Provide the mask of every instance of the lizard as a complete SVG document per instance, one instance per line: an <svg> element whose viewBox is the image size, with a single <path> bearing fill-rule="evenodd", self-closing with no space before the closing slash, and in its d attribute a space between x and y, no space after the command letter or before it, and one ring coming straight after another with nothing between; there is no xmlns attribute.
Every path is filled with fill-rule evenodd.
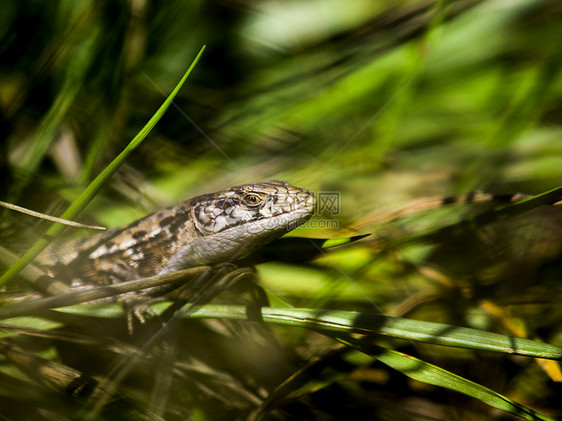
<svg viewBox="0 0 562 421"><path fill-rule="evenodd" d="M316 198L311 191L293 186L283 181L270 181L237 186L221 191L195 197L147 216L124 227L86 237L51 244L33 261L53 280L63 281L72 287L85 288L101 285L111 285L199 266L229 263L246 258L253 252L307 221L315 212ZM139 321L144 322L143 312L147 310L146 299L162 293L162 287L154 287L143 291L122 295L119 300L127 312L130 330L133 314Z"/></svg>
<svg viewBox="0 0 562 421"><path fill-rule="evenodd" d="M315 211L316 198L312 192L281 181L271 181L232 187L224 191L194 197L174 206L158 211L127 226L80 239L55 243L42 252L35 260L36 265L45 271L49 278L66 281L70 286L86 288L101 285L108 285L172 272L193 267L242 260L255 251L307 221ZM479 193L442 198L426 198L378 218L382 222L450 204L489 202L510 203L531 197L523 194L494 195ZM145 321L137 308L144 298L161 294L164 287L155 287L139 292L131 293L121 296L120 300L127 311L130 323L131 314L141 321Z"/></svg>

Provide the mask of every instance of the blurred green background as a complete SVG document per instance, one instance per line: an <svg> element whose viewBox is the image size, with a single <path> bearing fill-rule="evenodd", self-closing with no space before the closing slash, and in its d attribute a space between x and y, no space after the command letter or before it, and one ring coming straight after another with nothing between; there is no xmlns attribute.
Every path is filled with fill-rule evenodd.
<svg viewBox="0 0 562 421"><path fill-rule="evenodd" d="M94 2L2 2L1 69L3 196L26 201L21 189L41 183L70 198L120 151L159 106L203 44L208 45L204 57L177 101L178 110L172 109L103 195L116 194L116 200L172 202L189 195L252 181L279 178L315 190L338 190L343 196L342 217L353 220L378 207L429 194L451 194L475 190L537 192L560 184L558 128L560 85L560 27L558 2L383 2L326 0L305 2ZM102 222L115 226L131 216L110 216Z"/></svg>
<svg viewBox="0 0 562 421"><path fill-rule="evenodd" d="M265 264L258 268L262 284L299 306L379 312L474 327L561 344L560 214L550 208L460 236L410 246L380 254L380 239L404 238L434 229L462 216L466 210L440 211L381 225L379 216L421 197L454 195L473 191L538 193L562 185L562 2L552 0L426 1L309 0L305 1L80 1L0 0L0 199L58 216L86 185L121 151L159 107L204 44L205 53L171 108L145 141L85 211L80 220L117 227L184 198L245 183L278 178L316 192L339 192L341 200L337 227L305 226L296 233L320 238L375 233L368 239L315 261L312 265ZM358 371L355 378L307 393L284 408L289 419L306 413L307 419L332 419L340 416L390 419L511 419L459 395L413 384L377 366ZM555 366L542 367L533 360L431 347L406 345L406 349L555 417L562 416ZM43 225L30 218L3 212L2 241L20 249ZM325 348L323 340L301 334L285 339L305 362ZM233 404L237 418L248 408ZM334 395L342 398L341 407L332 408Z"/></svg>

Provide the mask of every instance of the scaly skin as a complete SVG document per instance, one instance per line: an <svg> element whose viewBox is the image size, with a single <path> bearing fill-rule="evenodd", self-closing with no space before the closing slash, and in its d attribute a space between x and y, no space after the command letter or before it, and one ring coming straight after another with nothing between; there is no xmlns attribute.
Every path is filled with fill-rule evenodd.
<svg viewBox="0 0 562 421"><path fill-rule="evenodd" d="M89 237L50 246L36 259L36 263L46 271L50 277L60 279L74 286L108 285L202 265L208 265L239 260L305 222L312 216L315 206L314 193L280 181L271 181L233 187L224 191L198 196L143 218L125 227Z"/></svg>

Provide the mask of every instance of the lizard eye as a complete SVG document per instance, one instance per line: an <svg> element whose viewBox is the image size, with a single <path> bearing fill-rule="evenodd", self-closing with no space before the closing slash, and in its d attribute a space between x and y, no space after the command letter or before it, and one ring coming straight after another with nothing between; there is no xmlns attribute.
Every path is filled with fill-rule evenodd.
<svg viewBox="0 0 562 421"><path fill-rule="evenodd" d="M262 200L259 195L253 194L246 194L243 199L247 206L256 206L260 204Z"/></svg>

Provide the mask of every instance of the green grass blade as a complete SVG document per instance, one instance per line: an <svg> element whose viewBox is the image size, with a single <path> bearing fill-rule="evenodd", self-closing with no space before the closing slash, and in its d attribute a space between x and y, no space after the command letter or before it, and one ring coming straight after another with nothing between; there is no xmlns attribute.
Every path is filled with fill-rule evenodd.
<svg viewBox="0 0 562 421"><path fill-rule="evenodd" d="M437 323L425 322L374 315L340 311L324 311L300 309L284 309L262 308L263 321L295 326L313 328L318 330L339 331L344 332L345 339L335 336L342 341L375 358L392 368L415 380L462 393L479 400L490 406L519 416L528 420L554 421L552 419L512 400L486 387L436 366L402 353L362 342L348 335L352 333L375 333L424 342L475 349L490 350L545 358L562 359L562 348L523 339L465 328L461 328ZM190 317L212 317L246 319L248 314L244 306L206 306L195 311Z"/></svg>
<svg viewBox="0 0 562 421"><path fill-rule="evenodd" d="M39 125L36 136L19 163L20 168L29 173L34 173L38 168L52 142L56 138L56 134L59 130L75 100L80 90L85 84L85 79L94 59L94 55L96 40L99 36L99 29L95 29L83 41L78 44L80 48L76 48L73 52L72 65L64 66L64 81L62 86L51 106Z"/></svg>
<svg viewBox="0 0 562 421"><path fill-rule="evenodd" d="M321 244L321 248L323 249L327 249L344 245L360 240L367 237L371 235L372 234L361 234L363 235L358 235L350 237L341 238L327 239Z"/></svg>
<svg viewBox="0 0 562 421"><path fill-rule="evenodd" d="M370 350L363 346L359 341L349 338L349 341L343 340L351 345L372 356L390 367L415 380L462 393L472 397L481 401L492 407L499 409L505 412L514 414L528 420L537 420L554 421L554 420L512 400L486 387L416 358L393 350L389 350L382 348L369 346Z"/></svg>
<svg viewBox="0 0 562 421"><path fill-rule="evenodd" d="M439 228L430 232L413 237L389 242L386 247L391 248L408 244L446 240L465 233L474 231L490 224L506 220L517 216L544 205L554 204L562 199L562 187L558 187L521 201L484 212L460 221L456 223Z"/></svg>
<svg viewBox="0 0 562 421"><path fill-rule="evenodd" d="M69 207L60 217L64 219L73 219L79 212L83 210L99 191L108 179L112 176L128 157L141 143L160 119L169 107L199 60L206 46L203 46L195 58L190 66L172 92L148 122L131 141L123 151L94 179L74 202ZM18 273L42 251L49 243L49 239L57 235L64 227L58 224L54 224L47 231L45 237L40 239L11 267L0 277L0 286L4 284L10 279Z"/></svg>
<svg viewBox="0 0 562 421"><path fill-rule="evenodd" d="M527 339L514 337L470 328L459 327L445 324L364 313L334 310L267 308L261 308L261 316L264 321L284 325L309 328L324 331L384 335L402 339L440 345L497 352L549 359L562 360L562 347L547 344ZM188 317L205 318L247 319L247 308L243 306L232 306L206 305L191 314Z"/></svg>
<svg viewBox="0 0 562 421"><path fill-rule="evenodd" d="M354 312L304 309L261 308L260 320L283 325L309 328L335 334L338 339L377 359L392 368L415 380L463 393L481 401L490 406L529 420L552 420L488 388L421 360L399 352L383 348L352 338L349 334L356 333L385 335L403 339L428 343L499 352L562 360L562 348L529 340L472 329L430 322L419 321ZM215 318L239 320L250 320L246 306L214 305L205 305L186 316L192 318ZM87 310L88 305L63 309L78 315ZM152 308L162 312L170 303L158 303Z"/></svg>

